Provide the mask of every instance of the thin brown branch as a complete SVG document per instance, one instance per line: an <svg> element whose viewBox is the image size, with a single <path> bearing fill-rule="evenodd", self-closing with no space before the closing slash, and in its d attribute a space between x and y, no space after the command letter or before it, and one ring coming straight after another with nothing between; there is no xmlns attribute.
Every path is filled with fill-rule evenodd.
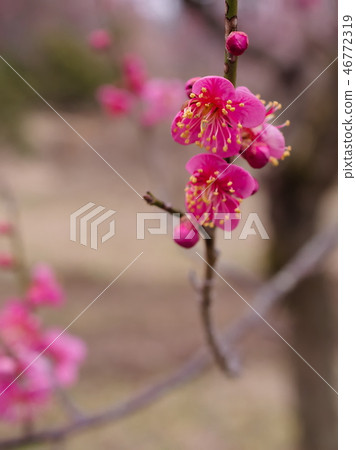
<svg viewBox="0 0 356 450"><path fill-rule="evenodd" d="M174 208L169 204L161 200L160 200L156 197L150 192L148 191L143 197L146 202L151 206L155 206L169 213L170 214L178 214L182 216L186 213Z"/></svg>
<svg viewBox="0 0 356 450"><path fill-rule="evenodd" d="M136 394L127 400L103 412L75 420L73 423L36 433L29 436L0 441L0 450L11 449L43 443L55 442L94 426L99 426L113 421L122 419L147 407L157 401L166 394L202 374L206 368L210 366L212 362L211 354L202 348L185 364L171 375ZM325 230L308 241L288 264L260 288L250 303L263 316L302 280L313 272L335 246L337 242L337 229L334 227L326 231ZM263 323L260 317L252 310L248 310L243 316L232 323L222 335L224 339L229 345L240 342L246 335L250 331L259 324Z"/></svg>
<svg viewBox="0 0 356 450"><path fill-rule="evenodd" d="M195 281L193 285L200 295L200 309L203 328L207 344L219 368L225 373L230 376L235 376L238 371L238 366L235 359L229 358L227 351L223 346L215 332L211 314L212 298L214 271L213 269L215 265L217 257L217 251L215 247L215 229L205 227L201 227L208 236L204 241L206 252L205 256L208 263L205 269L205 274L203 282L199 287ZM147 192L144 196L145 201L149 204L157 207L171 214L176 214L185 215L183 213L161 200L154 196L151 192Z"/></svg>

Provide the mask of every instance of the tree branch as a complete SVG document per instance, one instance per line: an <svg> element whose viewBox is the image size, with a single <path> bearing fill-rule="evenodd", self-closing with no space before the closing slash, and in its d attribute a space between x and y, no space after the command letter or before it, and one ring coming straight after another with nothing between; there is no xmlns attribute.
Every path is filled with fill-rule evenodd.
<svg viewBox="0 0 356 450"><path fill-rule="evenodd" d="M94 426L104 425L113 421L122 419L149 406L166 394L197 377L212 363L211 354L202 348L185 364L171 375L136 394L127 400L105 411L75 420L74 423L32 434L28 436L0 441L0 450L7 450L29 445L59 441L69 436ZM328 253L334 248L337 242L337 228L333 228L320 233L307 242L289 263L259 289L251 302L260 315L265 315L286 294L291 291L302 279L310 275L325 258ZM247 333L263 322L253 310L248 310L243 316L232 323L222 335L224 339L229 345L240 342Z"/></svg>

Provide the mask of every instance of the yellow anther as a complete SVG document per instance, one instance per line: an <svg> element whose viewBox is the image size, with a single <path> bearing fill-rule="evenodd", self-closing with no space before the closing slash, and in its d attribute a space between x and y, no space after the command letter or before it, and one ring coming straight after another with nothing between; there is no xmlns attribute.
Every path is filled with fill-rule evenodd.
<svg viewBox="0 0 356 450"><path fill-rule="evenodd" d="M203 98L204 95L201 93L198 95L199 98Z"/></svg>
<svg viewBox="0 0 356 450"><path fill-rule="evenodd" d="M190 139L188 138L187 139L186 138L184 142L186 143L184 144L189 144L190 143Z"/></svg>
<svg viewBox="0 0 356 450"><path fill-rule="evenodd" d="M214 174L214 175L218 176L220 172L219 171L215 171Z"/></svg>
<svg viewBox="0 0 356 450"><path fill-rule="evenodd" d="M260 100L263 105L267 104L266 103L266 101L264 100Z"/></svg>
<svg viewBox="0 0 356 450"><path fill-rule="evenodd" d="M221 125L222 127L226 127L227 126L225 122L222 122Z"/></svg>
<svg viewBox="0 0 356 450"><path fill-rule="evenodd" d="M226 152L227 152L228 148L228 146L226 145L224 146L223 147L223 151Z"/></svg>
<svg viewBox="0 0 356 450"><path fill-rule="evenodd" d="M208 90L204 87L202 87L201 91L204 93L208 92L206 91Z"/></svg>
<svg viewBox="0 0 356 450"><path fill-rule="evenodd" d="M240 123L238 123L237 127L241 129L242 128L243 128L242 124Z"/></svg>
<svg viewBox="0 0 356 450"><path fill-rule="evenodd" d="M206 150L210 150L211 147L210 146L206 146Z"/></svg>
<svg viewBox="0 0 356 450"><path fill-rule="evenodd" d="M178 128L183 128L184 126L185 125L181 122L178 122L177 124Z"/></svg>
<svg viewBox="0 0 356 450"><path fill-rule="evenodd" d="M243 103L239 103L239 104L240 107L244 107L246 105Z"/></svg>
<svg viewBox="0 0 356 450"><path fill-rule="evenodd" d="M230 186L228 187L232 186L233 182L231 181L230 180L227 184L227 186Z"/></svg>
<svg viewBox="0 0 356 450"><path fill-rule="evenodd" d="M228 100L227 103L228 104L232 104L232 100Z"/></svg>
<svg viewBox="0 0 356 450"><path fill-rule="evenodd" d="M224 198L223 197L222 202L226 202L227 200L228 199Z"/></svg>
<svg viewBox="0 0 356 450"><path fill-rule="evenodd" d="M178 128L174 128L173 132L176 133L178 130Z"/></svg>
<svg viewBox="0 0 356 450"><path fill-rule="evenodd" d="M224 220L222 218L219 222L220 225L223 225L224 224Z"/></svg>
<svg viewBox="0 0 356 450"><path fill-rule="evenodd" d="M232 140L231 142L231 138L228 138L227 141L228 144L231 144Z"/></svg>
<svg viewBox="0 0 356 450"><path fill-rule="evenodd" d="M216 153L217 151L217 147L213 147L212 150L213 153Z"/></svg>
<svg viewBox="0 0 356 450"><path fill-rule="evenodd" d="M212 177L207 180L206 181L207 184L210 184L214 182L216 180L214 179L216 178Z"/></svg>
<svg viewBox="0 0 356 450"><path fill-rule="evenodd" d="M285 126L289 126L290 124L290 120L286 120L285 125Z"/></svg>
<svg viewBox="0 0 356 450"><path fill-rule="evenodd" d="M201 105L201 102L197 102L196 105L198 107L202 106Z"/></svg>
<svg viewBox="0 0 356 450"><path fill-rule="evenodd" d="M190 98L195 98L196 96L196 94L192 93L190 93Z"/></svg>
<svg viewBox="0 0 356 450"><path fill-rule="evenodd" d="M287 145L286 150L290 152L292 150L292 146L288 146Z"/></svg>
<svg viewBox="0 0 356 450"><path fill-rule="evenodd" d="M212 136L213 141L217 141L215 140L217 139L215 135Z"/></svg>
<svg viewBox="0 0 356 450"><path fill-rule="evenodd" d="M228 114L227 110L224 108L223 107L222 112L225 116L226 115Z"/></svg>
<svg viewBox="0 0 356 450"><path fill-rule="evenodd" d="M199 173L203 173L203 169L201 168L197 170Z"/></svg>
<svg viewBox="0 0 356 450"><path fill-rule="evenodd" d="M202 147L202 145L200 141L195 141L195 144L200 147Z"/></svg>
<svg viewBox="0 0 356 450"><path fill-rule="evenodd" d="M230 107L231 112L233 112L237 109L235 107Z"/></svg>
<svg viewBox="0 0 356 450"><path fill-rule="evenodd" d="M202 138L203 137L203 133L201 131L198 135L199 138Z"/></svg>
<svg viewBox="0 0 356 450"><path fill-rule="evenodd" d="M237 208L233 211L236 213L240 213L241 211L240 212L239 208Z"/></svg>
<svg viewBox="0 0 356 450"><path fill-rule="evenodd" d="M219 194L219 193L216 189L213 193L213 195L218 196Z"/></svg>
<svg viewBox="0 0 356 450"><path fill-rule="evenodd" d="M269 160L274 166L278 166L279 164L278 160L274 157L270 157Z"/></svg>
<svg viewBox="0 0 356 450"><path fill-rule="evenodd" d="M232 188L230 188L229 191L230 193L234 193L236 191Z"/></svg>
<svg viewBox="0 0 356 450"><path fill-rule="evenodd" d="M196 177L192 175L190 178L190 180L192 183L196 183L197 182L197 178Z"/></svg>

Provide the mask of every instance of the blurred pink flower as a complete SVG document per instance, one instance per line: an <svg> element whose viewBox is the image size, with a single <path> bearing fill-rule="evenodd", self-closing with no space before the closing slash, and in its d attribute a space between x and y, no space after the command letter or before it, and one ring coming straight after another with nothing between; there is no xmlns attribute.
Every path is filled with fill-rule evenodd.
<svg viewBox="0 0 356 450"><path fill-rule="evenodd" d="M98 88L97 94L97 98L99 102L102 106L105 111L110 115L114 116L118 116L123 115L127 113L132 109L133 103L133 99L131 94L127 91L123 89L118 88L112 85L104 85Z"/></svg>
<svg viewBox="0 0 356 450"><path fill-rule="evenodd" d="M234 31L236 32L231 32L228 36L226 40L226 48L229 53L233 55L238 56L242 55L248 47L249 43L249 40L247 34L243 32L239 31Z"/></svg>
<svg viewBox="0 0 356 450"><path fill-rule="evenodd" d="M61 305L64 300L64 294L62 289L56 279L51 268L45 265L38 265L33 272L31 282L26 297L27 302L33 306L47 305L56 306Z"/></svg>
<svg viewBox="0 0 356 450"><path fill-rule="evenodd" d="M40 320L33 314L29 310L24 303L19 300L14 299L9 301L0 312L0 336L2 341L8 346L15 350L36 346L40 338Z"/></svg>
<svg viewBox="0 0 356 450"><path fill-rule="evenodd" d="M11 234L12 230L13 232L13 227L11 223L7 222L0 222L0 235L6 235Z"/></svg>
<svg viewBox="0 0 356 450"><path fill-rule="evenodd" d="M56 328L52 328L43 334L41 343L37 350L42 351L47 348L45 353L46 357L51 359L53 367L53 373L58 384L64 387L72 385L77 381L79 366L84 361L86 354L86 346L82 340L68 333L61 334L62 330Z"/></svg>
<svg viewBox="0 0 356 450"><path fill-rule="evenodd" d="M240 132L242 127L254 127L260 125L265 117L265 109L261 101L246 88L242 87L235 89L232 83L224 78L217 76L208 76L198 80L193 84L191 98L175 118L172 125L172 135L175 141L183 145L187 145L193 143L223 157L227 157L238 153L241 147Z"/></svg>
<svg viewBox="0 0 356 450"><path fill-rule="evenodd" d="M35 359L38 354L28 351L26 353L18 354L15 358L1 353L0 358L0 417L5 420L12 421L23 421L32 420L49 401L52 389L52 386L49 363L43 358ZM19 376L15 383L14 381Z"/></svg>
<svg viewBox="0 0 356 450"><path fill-rule="evenodd" d="M195 226L191 222L188 218L184 217L181 220L180 224L176 226L173 232L173 238L176 243L181 246L185 248L190 248L197 244L199 240L199 233Z"/></svg>
<svg viewBox="0 0 356 450"><path fill-rule="evenodd" d="M112 42L111 36L110 35L108 31L104 29L96 29L89 34L88 40L90 47L96 50L103 50L107 49L111 46Z"/></svg>
<svg viewBox="0 0 356 450"><path fill-rule="evenodd" d="M6 253L1 253L0 256L0 268L7 269L12 269L15 265L15 261L14 257L10 254Z"/></svg>
<svg viewBox="0 0 356 450"><path fill-rule="evenodd" d="M173 79L151 79L145 84L141 93L141 98L143 105L143 109L141 121L144 126L153 126L163 120L171 118L172 119L177 109L181 106L184 101L185 97L184 85L181 81Z"/></svg>
<svg viewBox="0 0 356 450"><path fill-rule="evenodd" d="M143 60L138 56L134 54L129 54L124 57L123 62L123 69L124 83L128 89L136 94L140 94L147 80L147 75L145 65Z"/></svg>
<svg viewBox="0 0 356 450"><path fill-rule="evenodd" d="M241 199L248 197L254 193L258 187L253 177L245 170L240 167L234 165L230 165L223 159L217 155L205 154L199 154L191 158L187 163L186 168L191 176L186 188L186 207L188 211L194 215L201 225L210 226L216 226L229 230L233 230L239 224L239 207ZM215 214L219 214L218 218Z"/></svg>
<svg viewBox="0 0 356 450"><path fill-rule="evenodd" d="M270 162L277 166L279 160L289 156L290 147L286 147L285 142L285 138L279 129L289 124L289 120L279 126L274 126L269 123L275 112L280 109L280 105L276 101L267 105L265 121L260 126L253 128L243 128L241 136L242 141L241 156L254 168L262 168L269 162Z"/></svg>

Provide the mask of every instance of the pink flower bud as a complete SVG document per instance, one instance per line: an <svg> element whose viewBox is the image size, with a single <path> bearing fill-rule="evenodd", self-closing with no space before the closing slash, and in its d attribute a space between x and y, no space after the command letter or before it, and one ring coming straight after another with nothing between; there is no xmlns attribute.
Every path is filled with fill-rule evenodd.
<svg viewBox="0 0 356 450"><path fill-rule="evenodd" d="M247 34L243 32L237 31L230 33L226 40L226 48L229 53L233 55L238 56L242 55L248 47L249 43L249 40Z"/></svg>
<svg viewBox="0 0 356 450"><path fill-rule="evenodd" d="M4 253L2 254L0 254L0 268L6 269L10 269L14 267L15 263L15 261L12 255Z"/></svg>
<svg viewBox="0 0 356 450"><path fill-rule="evenodd" d="M104 29L97 29L92 32L89 36L88 41L91 48L95 50L104 50L108 49L111 45L112 44L112 40L110 34Z"/></svg>
<svg viewBox="0 0 356 450"><path fill-rule="evenodd" d="M188 98L190 98L190 94L192 93L193 84L194 85L196 81L197 81L202 77L195 77L188 80L185 85L185 88Z"/></svg>
<svg viewBox="0 0 356 450"><path fill-rule="evenodd" d="M269 162L269 158L270 154L269 149L266 145L252 145L242 152L243 158L247 160L251 167L258 169L263 167Z"/></svg>
<svg viewBox="0 0 356 450"><path fill-rule="evenodd" d="M173 238L176 243L181 246L185 248L190 248L197 244L199 240L199 232L189 220L183 218L179 224L174 229Z"/></svg>
<svg viewBox="0 0 356 450"><path fill-rule="evenodd" d="M11 234L12 230L13 232L13 227L11 223L7 222L0 222L0 235L6 235Z"/></svg>

